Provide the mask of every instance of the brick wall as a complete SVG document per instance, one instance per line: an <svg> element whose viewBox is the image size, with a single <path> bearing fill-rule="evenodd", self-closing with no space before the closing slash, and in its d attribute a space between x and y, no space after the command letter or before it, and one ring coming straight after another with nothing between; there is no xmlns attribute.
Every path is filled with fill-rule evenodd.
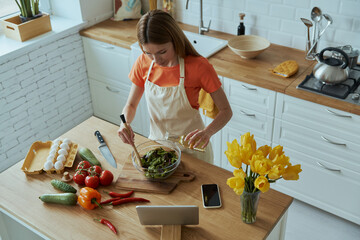
<svg viewBox="0 0 360 240"><path fill-rule="evenodd" d="M315 6L319 7L323 13L329 14L333 19L333 23L326 31L322 37L320 42L319 49L331 46L337 46L349 44L360 50L360 0L203 0L203 13L204 25L207 26L211 18L211 24L210 29L216 30L236 35L239 22L239 13L243 11L246 15L245 20L246 34L251 34L263 36L273 43L303 50L305 50L306 28L300 19L302 17L310 19L311 9ZM200 9L199 0L189 0L189 6L186 11L186 0L175 0L176 20L188 24L198 26ZM146 0L142 0L144 9L148 9L148 4ZM326 20L322 20L322 27L326 26ZM161 7L162 1L158 2L158 7Z"/></svg>
<svg viewBox="0 0 360 240"><path fill-rule="evenodd" d="M0 63L0 172L24 158L32 142L39 140L44 141L53 140L89 117L93 115L82 42L80 35L75 33L29 51L9 61Z"/></svg>

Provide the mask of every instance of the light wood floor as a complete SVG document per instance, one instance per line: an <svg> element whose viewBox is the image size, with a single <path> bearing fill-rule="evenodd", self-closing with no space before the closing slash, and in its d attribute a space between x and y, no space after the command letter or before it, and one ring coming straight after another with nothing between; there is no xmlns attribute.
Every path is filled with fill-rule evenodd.
<svg viewBox="0 0 360 240"><path fill-rule="evenodd" d="M360 225L348 221L326 212L300 201L294 199L294 200L289 210L286 228L285 240L360 240Z"/></svg>

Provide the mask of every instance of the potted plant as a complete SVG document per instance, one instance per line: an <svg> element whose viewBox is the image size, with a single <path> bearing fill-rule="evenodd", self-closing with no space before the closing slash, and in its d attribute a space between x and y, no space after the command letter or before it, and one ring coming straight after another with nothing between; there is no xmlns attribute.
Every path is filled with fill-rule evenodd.
<svg viewBox="0 0 360 240"><path fill-rule="evenodd" d="M14 0L17 4L20 11L19 15L12 16L6 19L0 19L0 22L3 27L5 35L9 38L20 41L25 41L52 30L50 18L49 14L43 13L39 11L39 0Z"/></svg>
<svg viewBox="0 0 360 240"><path fill-rule="evenodd" d="M42 14L39 10L39 1L41 0L15 0L20 10L20 18L22 22L25 22L42 16Z"/></svg>

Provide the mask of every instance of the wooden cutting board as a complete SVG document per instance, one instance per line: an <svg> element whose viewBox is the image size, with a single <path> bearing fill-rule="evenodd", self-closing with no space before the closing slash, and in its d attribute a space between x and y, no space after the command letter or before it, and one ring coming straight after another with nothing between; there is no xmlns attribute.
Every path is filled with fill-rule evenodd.
<svg viewBox="0 0 360 240"><path fill-rule="evenodd" d="M169 178L162 180L150 180L146 178L133 166L131 162L126 162L124 165L120 175L117 180L115 186L116 189L125 190L131 190L143 192L150 192L155 193L168 194L172 192L176 187L176 186L182 182L188 182L192 181L195 177L195 175L183 168L181 164L178 168Z"/></svg>

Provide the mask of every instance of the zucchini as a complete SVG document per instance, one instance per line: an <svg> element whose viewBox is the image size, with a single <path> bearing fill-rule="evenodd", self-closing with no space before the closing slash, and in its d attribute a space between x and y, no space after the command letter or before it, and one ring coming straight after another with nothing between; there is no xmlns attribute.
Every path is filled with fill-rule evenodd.
<svg viewBox="0 0 360 240"><path fill-rule="evenodd" d="M47 203L53 203L65 205L76 205L77 201L77 195L74 193L60 193L58 194L44 194L39 197L40 200Z"/></svg>
<svg viewBox="0 0 360 240"><path fill-rule="evenodd" d="M66 183L59 180L53 179L51 181L52 186L55 188L60 190L64 192L75 193L78 191L72 186Z"/></svg>
<svg viewBox="0 0 360 240"><path fill-rule="evenodd" d="M92 165L96 165L101 167L101 164L91 151L90 149L86 148L85 149L84 147L79 149L79 154L82 159L87 161Z"/></svg>

